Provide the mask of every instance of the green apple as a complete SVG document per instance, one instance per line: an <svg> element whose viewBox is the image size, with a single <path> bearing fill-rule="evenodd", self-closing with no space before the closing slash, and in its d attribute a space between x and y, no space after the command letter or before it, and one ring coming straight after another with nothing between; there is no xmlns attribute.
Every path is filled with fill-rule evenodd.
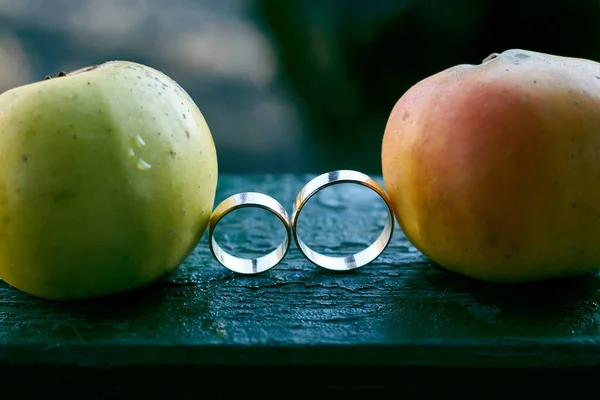
<svg viewBox="0 0 600 400"><path fill-rule="evenodd" d="M14 287L38 297L57 300L82 299L109 295L137 288L150 283L177 267L192 251L206 230L214 202L218 171L216 151L211 133L201 112L189 95L174 81L159 71L137 63L122 61L111 61L12 89L0 95L0 278Z"/></svg>

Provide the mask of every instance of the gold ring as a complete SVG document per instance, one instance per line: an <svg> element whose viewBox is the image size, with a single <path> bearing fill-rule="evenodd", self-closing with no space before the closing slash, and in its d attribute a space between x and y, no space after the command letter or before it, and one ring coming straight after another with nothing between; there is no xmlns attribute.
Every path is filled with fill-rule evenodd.
<svg viewBox="0 0 600 400"><path fill-rule="evenodd" d="M235 272L243 274L257 274L268 270L275 266L284 258L289 248L291 239L290 234L290 224L288 215L284 207L275 199L265 194L254 192L243 192L231 196L222 201L214 210L210 218L209 224L208 235L209 245L212 253L219 262L225 267ZM234 256L228 253L219 245L214 237L214 231L220 220L226 215L233 211L245 207L256 207L264 209L276 215L286 228L286 235L281 243L274 250L267 254L257 258L247 259Z"/></svg>
<svg viewBox="0 0 600 400"><path fill-rule="evenodd" d="M349 170L338 170L320 175L308 182L297 195L293 208L291 223L294 240L302 253L308 260L319 266L330 270L345 271L361 267L371 262L383 252L392 238L394 227L394 218L389 199L383 188L375 180L360 172ZM387 207L387 216L385 225L381 233L375 241L365 249L353 255L342 257L334 257L321 254L313 250L300 239L297 232L297 223L302 209L310 198L320 191L327 187L343 183L350 183L362 185L372 190L382 198Z"/></svg>

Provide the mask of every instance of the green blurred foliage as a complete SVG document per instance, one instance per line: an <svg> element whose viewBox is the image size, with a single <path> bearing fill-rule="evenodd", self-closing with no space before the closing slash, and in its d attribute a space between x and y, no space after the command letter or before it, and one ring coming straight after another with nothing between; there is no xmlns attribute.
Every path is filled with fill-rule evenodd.
<svg viewBox="0 0 600 400"><path fill-rule="evenodd" d="M518 0L453 0L301 0L295 1L257 0L262 20L276 43L279 59L290 86L296 97L309 133L318 144L310 150L314 157L307 169L314 172L342 168L351 168L373 173L380 173L381 140L389 114L395 103L406 90L423 78L457 64L477 64L491 53L517 48L568 56L600 60L600 1L574 0L562 3Z"/></svg>

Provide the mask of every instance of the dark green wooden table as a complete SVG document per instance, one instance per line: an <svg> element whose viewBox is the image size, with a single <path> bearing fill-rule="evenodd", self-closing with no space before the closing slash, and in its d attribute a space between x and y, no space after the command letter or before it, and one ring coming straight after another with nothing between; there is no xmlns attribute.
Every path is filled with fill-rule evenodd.
<svg viewBox="0 0 600 400"><path fill-rule="evenodd" d="M397 229L389 247L374 263L349 273L331 273L304 260L293 243L282 264L259 276L239 276L223 268L211 257L205 236L193 254L170 276L144 289L122 295L75 303L58 303L36 299L0 283L0 398L21 398L13 395L48 396L52 394L80 399L173 397L177 398L226 397L239 390L238 398L359 397L368 395L409 398L451 394L466 397L507 397L533 388L538 395L555 394L560 386L594 391L600 364L600 280L594 275L534 284L512 286L484 284L448 272L428 262ZM384 206L366 189L351 184L329 188L308 204L300 226L302 235L318 250L343 253L366 246L383 226ZM281 231L277 219L264 211L244 209L228 216L216 232L225 247L242 255L266 251ZM238 191L260 191L278 198L290 211L295 194L310 177L290 176L220 177L217 202Z"/></svg>

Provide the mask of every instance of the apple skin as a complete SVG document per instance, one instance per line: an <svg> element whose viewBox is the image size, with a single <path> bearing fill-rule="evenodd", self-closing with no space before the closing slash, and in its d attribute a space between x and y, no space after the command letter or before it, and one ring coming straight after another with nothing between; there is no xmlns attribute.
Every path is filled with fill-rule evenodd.
<svg viewBox="0 0 600 400"><path fill-rule="evenodd" d="M0 278L12 286L35 296L55 300L72 300L104 296L137 288L150 283L177 267L194 249L207 227L215 196L218 168L215 146L207 123L193 100L177 83L159 71L133 62L113 61L55 78L33 83L0 94Z"/></svg>
<svg viewBox="0 0 600 400"><path fill-rule="evenodd" d="M480 65L457 65L418 82L401 97L390 113L382 143L382 171L385 185L391 199L396 218L410 242L427 257L444 268L476 279L492 282L528 282L583 274L600 267L600 64L589 60L564 57L516 49L487 57Z"/></svg>

